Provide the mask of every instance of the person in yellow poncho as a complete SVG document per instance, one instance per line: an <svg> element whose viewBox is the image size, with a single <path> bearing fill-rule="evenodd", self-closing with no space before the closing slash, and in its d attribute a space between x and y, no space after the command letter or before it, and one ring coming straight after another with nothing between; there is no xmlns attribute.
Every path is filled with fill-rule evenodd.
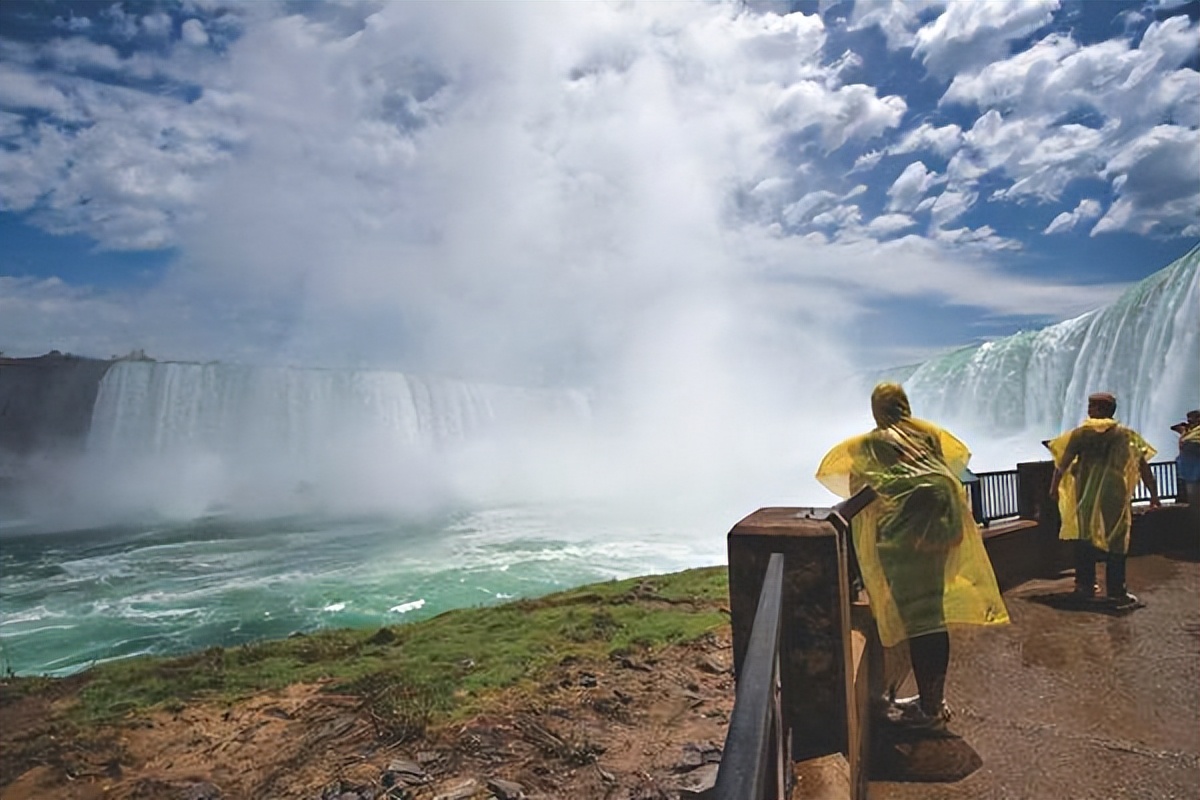
<svg viewBox="0 0 1200 800"><path fill-rule="evenodd" d="M818 468L816 478L837 495L847 498L868 484L879 497L852 520L853 543L882 644L890 648L907 639L919 697L900 703L901 720L917 726L943 730L950 713L943 694L950 651L948 624L1007 624L1008 614L959 477L971 456L965 444L938 425L912 417L905 390L896 383L879 383L870 396L876 427L867 433L847 439L830 450Z"/></svg>
<svg viewBox="0 0 1200 800"><path fill-rule="evenodd" d="M1088 397L1088 417L1082 425L1055 438L1047 444L1054 458L1055 470L1049 493L1058 503L1061 518L1060 539L1077 541L1075 591L1081 598L1091 598L1096 592L1096 550L1106 553L1106 593L1110 599L1123 604L1137 603L1137 598L1127 591L1125 579L1125 561L1128 550L1132 518L1131 499L1140 477L1150 491L1152 509L1160 506L1156 482L1147 462L1157 452L1137 432L1118 423L1114 418L1118 402L1113 394L1101 391Z"/></svg>

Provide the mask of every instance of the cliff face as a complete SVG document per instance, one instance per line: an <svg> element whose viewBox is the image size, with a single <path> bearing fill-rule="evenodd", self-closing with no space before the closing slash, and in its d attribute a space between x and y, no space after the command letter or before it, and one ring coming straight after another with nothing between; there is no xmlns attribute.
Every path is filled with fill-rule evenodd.
<svg viewBox="0 0 1200 800"><path fill-rule="evenodd" d="M83 446L89 429L93 407L101 380L113 362L53 353L33 358L0 358L0 450L20 455L43 450L77 450Z"/></svg>

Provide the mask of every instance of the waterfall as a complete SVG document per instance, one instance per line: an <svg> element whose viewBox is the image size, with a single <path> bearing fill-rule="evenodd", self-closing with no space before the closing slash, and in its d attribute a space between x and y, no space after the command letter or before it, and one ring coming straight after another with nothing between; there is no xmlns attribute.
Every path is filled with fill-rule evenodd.
<svg viewBox="0 0 1200 800"><path fill-rule="evenodd" d="M325 443L347 437L370 438L373 447L413 452L431 451L458 442L534 424L579 422L588 418L588 400L582 392L480 384L394 372L255 367L220 364L121 362L111 368L101 383L92 414L88 451L151 454L198 448L233 454L264 450L300 459L323 452Z"/></svg>
<svg viewBox="0 0 1200 800"><path fill-rule="evenodd" d="M1086 397L1094 391L1112 391L1119 397L1118 418L1143 433L1167 458L1174 456L1174 435L1168 427L1182 419L1184 413L1200 404L1200 245L1170 265L1131 287L1111 305L1039 330L1023 332L974 347L962 348L923 363L904 382L918 415L998 436L1026 434L1039 440L1076 426L1086 414Z"/></svg>
<svg viewBox="0 0 1200 800"><path fill-rule="evenodd" d="M100 382L82 459L41 482L71 497L72 513L123 519L145 512L173 518L191 518L212 513L264 514L327 510L342 513L419 509L458 499L523 496L537 486L528 464L535 442L557 441L588 430L591 414L588 396L578 390L517 387L382 371L261 367L219 364L122 361L114 364ZM36 501L42 511L54 492Z"/></svg>

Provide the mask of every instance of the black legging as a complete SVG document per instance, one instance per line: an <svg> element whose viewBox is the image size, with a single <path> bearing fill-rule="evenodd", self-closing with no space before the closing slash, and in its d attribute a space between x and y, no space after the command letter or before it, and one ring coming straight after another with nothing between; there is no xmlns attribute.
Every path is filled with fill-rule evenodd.
<svg viewBox="0 0 1200 800"><path fill-rule="evenodd" d="M909 631L918 623L925 629L945 624L943 604L946 552L917 552L890 544L881 543L877 548L880 564L886 578L900 617ZM949 637L944 629L909 637L910 658L922 708L928 714L935 715L940 712L944 696L944 688L949 660Z"/></svg>

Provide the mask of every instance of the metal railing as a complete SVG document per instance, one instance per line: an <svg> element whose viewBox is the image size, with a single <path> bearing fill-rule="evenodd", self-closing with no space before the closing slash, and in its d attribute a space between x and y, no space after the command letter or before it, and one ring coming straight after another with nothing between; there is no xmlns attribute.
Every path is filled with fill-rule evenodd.
<svg viewBox="0 0 1200 800"><path fill-rule="evenodd" d="M789 795L792 779L790 730L784 730L780 657L784 564L783 553L771 553L761 588L747 649L738 678L736 697L714 786L704 794L705 800L785 800ZM845 560L850 520L877 497L874 490L867 487L831 509L827 519L837 531L843 601L842 614L848 616Z"/></svg>
<svg viewBox="0 0 1200 800"><path fill-rule="evenodd" d="M1016 470L976 473L977 481L968 484L972 508L976 522L986 527L993 521L1019 516L1019 507L1018 474Z"/></svg>
<svg viewBox="0 0 1200 800"><path fill-rule="evenodd" d="M738 685L735 703L726 735L725 745L715 785L705 796L709 800L782 800L787 797L791 772L782 716L779 649L780 644L784 556L780 553L772 553L760 593L752 630Z"/></svg>
<svg viewBox="0 0 1200 800"><path fill-rule="evenodd" d="M974 517L977 523L986 528L994 521L1019 517L1019 489L1018 472L1014 470L975 473L977 479L966 483ZM1160 499L1176 499L1178 495L1175 461L1160 461L1148 464L1156 480ZM1147 502L1150 498L1150 493L1143 483L1139 482L1132 497L1132 502Z"/></svg>
<svg viewBox="0 0 1200 800"><path fill-rule="evenodd" d="M1178 487L1175 461L1150 462L1149 466L1156 481L1160 499L1177 499ZM1150 494L1144 483L1139 482L1132 497L1133 502L1150 501Z"/></svg>

